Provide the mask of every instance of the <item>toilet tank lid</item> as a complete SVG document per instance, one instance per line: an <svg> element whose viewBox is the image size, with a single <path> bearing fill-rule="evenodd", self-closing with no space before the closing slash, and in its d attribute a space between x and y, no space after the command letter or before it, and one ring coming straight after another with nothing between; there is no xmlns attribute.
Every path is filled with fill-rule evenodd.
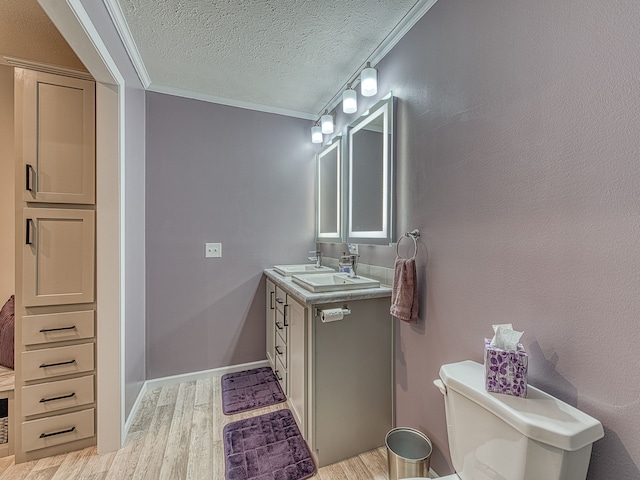
<svg viewBox="0 0 640 480"><path fill-rule="evenodd" d="M592 443L604 436L603 428L600 422L587 414L540 390L529 385L527 398L522 398L487 392L485 386L484 365L471 361L442 365L439 375L446 388L457 392L495 415L529 438L566 451L574 451Z"/></svg>

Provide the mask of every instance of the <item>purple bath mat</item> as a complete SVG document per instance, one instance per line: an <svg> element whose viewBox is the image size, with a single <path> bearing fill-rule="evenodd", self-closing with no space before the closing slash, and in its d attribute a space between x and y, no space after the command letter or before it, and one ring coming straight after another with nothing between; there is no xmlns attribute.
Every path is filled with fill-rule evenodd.
<svg viewBox="0 0 640 480"><path fill-rule="evenodd" d="M223 413L228 415L251 410L283 402L286 398L274 373L270 367L263 367L241 372L223 375L222 380L222 387Z"/></svg>
<svg viewBox="0 0 640 480"><path fill-rule="evenodd" d="M316 473L316 467L309 450L298 428L290 410L283 409L274 412L231 423L224 427L223 434L226 468L225 480L302 480L310 477Z"/></svg>

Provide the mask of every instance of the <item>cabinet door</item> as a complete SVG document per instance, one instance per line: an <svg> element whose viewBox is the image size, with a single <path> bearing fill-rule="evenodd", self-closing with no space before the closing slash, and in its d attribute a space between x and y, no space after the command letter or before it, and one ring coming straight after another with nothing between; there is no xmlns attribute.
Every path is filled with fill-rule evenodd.
<svg viewBox="0 0 640 480"><path fill-rule="evenodd" d="M91 210L35 208L23 208L23 253L22 257L23 279L23 305L27 307L32 306L89 303L94 301L94 290L95 212Z"/></svg>
<svg viewBox="0 0 640 480"><path fill-rule="evenodd" d="M34 202L87 204L95 204L95 82L22 69L16 69L16 107L19 111L16 128L21 132L16 151L21 156L25 176L23 196L23 201Z"/></svg>
<svg viewBox="0 0 640 480"><path fill-rule="evenodd" d="M306 315L307 309L297 302L290 296L288 296L286 311L286 316L289 324L288 363L289 401L303 436L306 436L306 410L307 406L306 397Z"/></svg>
<svg viewBox="0 0 640 480"><path fill-rule="evenodd" d="M274 283L267 279L266 282L266 351L267 359L274 370L275 370L275 366L274 362L275 358L275 287Z"/></svg>

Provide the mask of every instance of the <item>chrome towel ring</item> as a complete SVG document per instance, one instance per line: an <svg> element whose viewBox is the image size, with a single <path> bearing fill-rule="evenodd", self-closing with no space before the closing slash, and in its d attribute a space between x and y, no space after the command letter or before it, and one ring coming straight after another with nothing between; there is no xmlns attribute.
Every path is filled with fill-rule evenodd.
<svg viewBox="0 0 640 480"><path fill-rule="evenodd" d="M420 236L420 231L417 229L412 230L414 231L404 233L399 239L396 245L396 251L397 257L400 257L399 252L399 246L403 238L407 237L412 239L414 243L414 253L412 257L410 257L414 260L415 260L417 253L417 240Z"/></svg>

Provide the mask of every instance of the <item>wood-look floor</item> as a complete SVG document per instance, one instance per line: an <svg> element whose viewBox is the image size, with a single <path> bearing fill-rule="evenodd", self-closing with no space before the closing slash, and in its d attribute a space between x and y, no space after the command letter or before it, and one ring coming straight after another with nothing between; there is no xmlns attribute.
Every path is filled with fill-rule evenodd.
<svg viewBox="0 0 640 480"><path fill-rule="evenodd" d="M128 434L123 448L116 452L98 455L95 447L26 463L15 465L13 456L0 458L0 480L66 480L73 479L96 480L121 480L128 479L167 480L194 479L224 480L224 456L222 438L222 429L227 423L287 407L286 403L236 415L226 416L221 411L220 377L215 377L164 387L149 392L145 395ZM387 480L386 451L380 448L336 464L322 467L314 478L320 480Z"/></svg>

